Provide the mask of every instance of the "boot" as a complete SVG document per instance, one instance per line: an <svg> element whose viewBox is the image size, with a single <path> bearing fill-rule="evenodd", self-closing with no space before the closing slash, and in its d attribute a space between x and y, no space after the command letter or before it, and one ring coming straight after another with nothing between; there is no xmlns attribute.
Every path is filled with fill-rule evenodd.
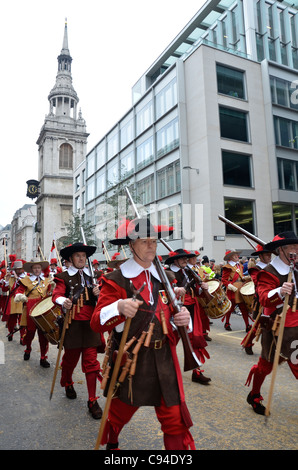
<svg viewBox="0 0 298 470"><path fill-rule="evenodd" d="M75 399L77 396L76 392L72 384L71 385L67 385L65 388L65 390L67 398L71 399Z"/></svg>
<svg viewBox="0 0 298 470"><path fill-rule="evenodd" d="M192 381L195 382L200 383L204 385L207 385L211 380L212 379L205 376L204 376L200 369L194 369L192 373Z"/></svg>
<svg viewBox="0 0 298 470"><path fill-rule="evenodd" d="M262 415L265 415L265 411L266 409L264 405L260 402L264 399L263 398L260 394L260 393L253 395L252 396L251 391L247 397L247 401L252 407L255 413Z"/></svg>
<svg viewBox="0 0 298 470"><path fill-rule="evenodd" d="M91 401L93 400L88 400L87 405L88 405L88 409L94 419L100 419L102 416L102 410L99 405L97 401L98 400Z"/></svg>

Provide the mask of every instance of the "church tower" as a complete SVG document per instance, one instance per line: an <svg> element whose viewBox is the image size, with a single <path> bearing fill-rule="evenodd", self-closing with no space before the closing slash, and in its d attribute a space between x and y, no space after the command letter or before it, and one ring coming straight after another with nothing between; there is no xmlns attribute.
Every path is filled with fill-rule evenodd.
<svg viewBox="0 0 298 470"><path fill-rule="evenodd" d="M62 50L58 58L58 70L55 84L48 96L49 106L49 112L46 116L37 141L39 157L38 175L39 183L39 195L36 201L37 209L37 242L47 260L49 255L53 239L57 240L66 235L65 224L69 223L73 210L73 172L86 157L88 133L86 131L86 124L78 107L79 98L72 84L72 76L71 69L72 59L68 46L68 39L67 22L65 22Z"/></svg>

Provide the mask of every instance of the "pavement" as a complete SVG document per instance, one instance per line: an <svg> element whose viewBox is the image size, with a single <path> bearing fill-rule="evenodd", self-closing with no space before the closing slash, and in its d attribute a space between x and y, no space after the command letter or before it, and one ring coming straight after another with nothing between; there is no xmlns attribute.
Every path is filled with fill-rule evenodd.
<svg viewBox="0 0 298 470"><path fill-rule="evenodd" d="M195 441L197 450L298 450L298 426L297 383L286 363L279 367L276 378L270 416L266 418L255 414L246 400L249 390L245 385L248 374L253 364L257 363L260 351L260 343L254 345L254 355L250 356L245 353L240 344L245 335L244 324L241 316L233 314L231 320L233 331L229 332L225 331L221 319L214 320L210 332L211 342L207 343L210 357L204 365L204 374L212 379L208 386L191 382L191 371L183 372L183 378L186 400L193 422L191 432ZM58 373L53 396L49 398L58 350L56 346L50 345L49 355L50 369L45 369L39 366L39 344L35 337L30 361L23 361L24 348L19 342L19 333L15 334L13 341L8 342L6 337L8 333L4 323L0 321L0 450L93 450L95 445L101 421L93 419L87 409L87 392L85 378L79 363L74 374L74 386L77 392L77 400L69 400L60 385L60 370ZM154 451L163 449L163 436L153 409L148 406L138 410L130 422L123 430L120 437L120 446L122 450L148 450ZM270 384L270 378L266 377L262 390L265 406ZM99 404L104 409L105 401L98 385ZM180 344L178 348L179 359L183 369L183 352ZM104 355L99 355L101 362Z"/></svg>

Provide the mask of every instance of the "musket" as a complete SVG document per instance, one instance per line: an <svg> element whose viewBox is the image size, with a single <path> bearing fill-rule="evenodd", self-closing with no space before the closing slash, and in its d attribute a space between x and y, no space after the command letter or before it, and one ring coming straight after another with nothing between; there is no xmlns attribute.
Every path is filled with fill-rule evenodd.
<svg viewBox="0 0 298 470"><path fill-rule="evenodd" d="M95 278L93 267L91 261L89 256L87 259L89 268L91 275L94 287L97 283L96 282L96 276ZM81 229L82 238L84 245L87 245L85 236L83 227L81 225L80 229Z"/></svg>
<svg viewBox="0 0 298 470"><path fill-rule="evenodd" d="M187 266L184 268L183 268L190 277L192 277L192 278L198 286L202 286L201 285L203 281L202 280L197 273ZM202 289L203 291L204 296L205 296L208 303L214 298L212 294L207 290L206 289ZM171 252L173 250L164 239L160 238L161 243Z"/></svg>
<svg viewBox="0 0 298 470"><path fill-rule="evenodd" d="M267 243L264 241L252 234L241 227L234 223L228 219L220 215L218 215L218 218L225 223L237 231L241 233L245 236L259 244L263 246Z"/></svg>
<svg viewBox="0 0 298 470"><path fill-rule="evenodd" d="M64 342L65 333L67 328L68 328L69 323L70 309L67 309L64 320L63 327L60 340L59 342L59 346L57 358L52 383L49 400L50 399L51 400L53 393L55 385L56 379L57 374L60 361L61 354ZM70 287L70 297L68 298L72 299L73 295L73 291L74 287Z"/></svg>
<svg viewBox="0 0 298 470"><path fill-rule="evenodd" d="M277 341L272 371L270 389L269 388L268 400L267 405L265 411L265 416L266 422L270 413L270 409L273 395L273 391L277 370L279 362L281 348L283 337L285 323L287 311L289 307L288 302L289 304L289 294L285 295L284 303L281 315ZM293 256L294 255L290 254L290 270L288 276L287 281L289 284L292 280L294 264L293 261Z"/></svg>
<svg viewBox="0 0 298 470"><path fill-rule="evenodd" d="M181 338L183 346L184 352L184 371L192 370L202 365L201 364L193 350L186 327L179 326L177 328ZM181 311L181 306L178 301L175 294L171 284L159 259L156 253L154 260L156 268L167 294L174 315ZM133 208L137 218L140 218L139 213L127 187L126 188L126 192L129 199Z"/></svg>

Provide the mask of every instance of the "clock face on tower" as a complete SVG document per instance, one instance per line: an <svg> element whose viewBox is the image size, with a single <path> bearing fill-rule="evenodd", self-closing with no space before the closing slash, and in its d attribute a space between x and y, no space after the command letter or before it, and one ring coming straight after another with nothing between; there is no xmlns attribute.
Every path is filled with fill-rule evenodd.
<svg viewBox="0 0 298 470"><path fill-rule="evenodd" d="M35 180L28 180L27 183L27 197L32 198L32 199L38 197L39 191L39 182Z"/></svg>
<svg viewBox="0 0 298 470"><path fill-rule="evenodd" d="M33 195L37 194L37 187L34 185L30 185L28 188L28 192Z"/></svg>

